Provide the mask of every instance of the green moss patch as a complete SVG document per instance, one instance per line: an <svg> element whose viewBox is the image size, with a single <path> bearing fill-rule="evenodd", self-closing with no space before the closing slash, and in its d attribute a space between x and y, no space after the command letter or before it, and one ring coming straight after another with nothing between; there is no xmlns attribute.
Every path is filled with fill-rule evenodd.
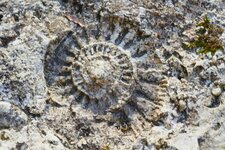
<svg viewBox="0 0 225 150"><path fill-rule="evenodd" d="M198 52L201 53L205 54L209 52L213 55L214 55L217 50L224 49L222 43L223 42L219 39L223 32L223 29L219 26L211 23L208 17L206 15L203 20L198 25L197 23L197 27L199 27L196 31L196 37L189 43L188 48L191 48L198 49Z"/></svg>

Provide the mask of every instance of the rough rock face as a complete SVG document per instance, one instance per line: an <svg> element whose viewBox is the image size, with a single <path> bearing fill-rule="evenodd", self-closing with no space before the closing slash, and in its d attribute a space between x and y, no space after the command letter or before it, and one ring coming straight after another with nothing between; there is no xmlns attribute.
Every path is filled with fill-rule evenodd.
<svg viewBox="0 0 225 150"><path fill-rule="evenodd" d="M29 149L33 150L40 149L56 149L107 150L111 149L120 150L144 150L165 149L174 150L223 149L225 145L225 104L225 54L224 50L218 50L214 55L197 53L195 49L187 48L185 45L196 36L196 26L206 14L213 23L224 29L225 11L225 2L221 0L191 0L187 1L171 0L94 0L43 0L39 1L31 0L0 0L0 149L17 149L22 150ZM225 32L220 38L225 47Z"/></svg>

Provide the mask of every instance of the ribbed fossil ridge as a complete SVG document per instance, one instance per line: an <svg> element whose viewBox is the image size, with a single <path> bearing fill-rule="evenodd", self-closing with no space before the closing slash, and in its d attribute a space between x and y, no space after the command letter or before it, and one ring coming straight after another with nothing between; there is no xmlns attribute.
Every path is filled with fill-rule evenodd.
<svg viewBox="0 0 225 150"><path fill-rule="evenodd" d="M120 22L114 23L109 22L104 25L93 26L88 28L80 29L75 33L72 32L62 39L57 48L47 51L45 62L45 73L50 95L55 98L51 98L58 103L70 102L74 100L79 103L85 108L89 108L96 113L104 113L108 110L122 107L130 98L135 87L136 68L135 67L136 56L143 57L146 53L138 54L140 49L140 37L138 37L136 31L128 25L123 26ZM101 30L99 30L99 26L102 26Z"/></svg>

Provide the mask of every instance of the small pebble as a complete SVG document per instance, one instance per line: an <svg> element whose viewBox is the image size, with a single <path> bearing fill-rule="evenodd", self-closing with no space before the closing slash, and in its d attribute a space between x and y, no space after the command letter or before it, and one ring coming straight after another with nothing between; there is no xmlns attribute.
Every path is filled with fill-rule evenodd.
<svg viewBox="0 0 225 150"><path fill-rule="evenodd" d="M185 101L181 100L180 99L178 108L181 113L183 110L185 110L186 106L186 105Z"/></svg>
<svg viewBox="0 0 225 150"><path fill-rule="evenodd" d="M212 91L212 95L215 96L220 96L222 92L221 88L213 88Z"/></svg>

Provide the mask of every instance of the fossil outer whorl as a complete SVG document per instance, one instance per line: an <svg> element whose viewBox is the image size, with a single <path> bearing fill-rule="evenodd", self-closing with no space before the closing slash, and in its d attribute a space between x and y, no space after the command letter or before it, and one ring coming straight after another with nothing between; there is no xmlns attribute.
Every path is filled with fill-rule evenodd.
<svg viewBox="0 0 225 150"><path fill-rule="evenodd" d="M148 57L148 51L141 46L144 42L144 38L142 38L140 33L136 33L137 30L133 28L128 24L124 24L124 22L113 22L109 21L109 22L95 26L90 25L88 28L79 28L74 32L70 32L63 38L52 44L46 54L45 61L45 78L47 82L49 93L53 101L61 105L80 104L83 108L87 108L96 113L101 114L105 114L107 110L111 110L123 107L131 97L135 88L135 80L137 76L137 71L136 66L140 63L145 62L142 60Z"/></svg>

